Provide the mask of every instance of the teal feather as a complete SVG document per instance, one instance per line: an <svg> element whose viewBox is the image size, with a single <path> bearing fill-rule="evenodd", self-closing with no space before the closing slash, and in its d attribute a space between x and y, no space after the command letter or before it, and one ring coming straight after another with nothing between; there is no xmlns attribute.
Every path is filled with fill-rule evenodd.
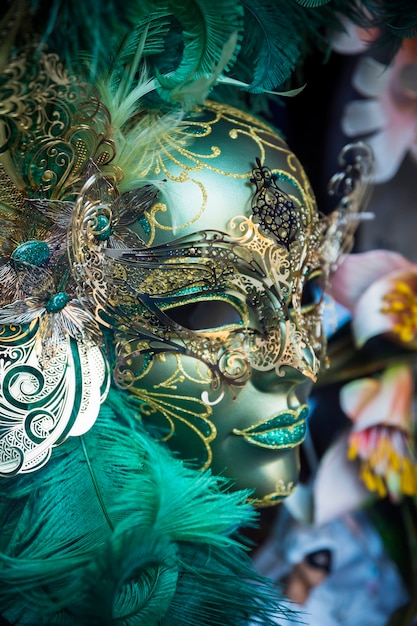
<svg viewBox="0 0 417 626"><path fill-rule="evenodd" d="M280 1L276 4L263 2L259 0L243 0L245 11L245 21L244 38L242 44L244 52L242 64L253 68L253 79L248 89L252 92L259 93L265 90L272 90L286 81L294 69L303 50L304 43L299 28L302 9L298 6L291 2L286 3L286 9Z"/></svg>
<svg viewBox="0 0 417 626"><path fill-rule="evenodd" d="M304 7L313 8L321 6L328 4L331 0L295 0L299 5Z"/></svg>
<svg viewBox="0 0 417 626"><path fill-rule="evenodd" d="M81 438L69 439L64 446L56 448L50 461L41 471L2 481L0 485L0 613L14 624L148 624L196 625L209 624L242 624L242 616L261 614L263 624L273 624L272 617L279 610L279 601L274 587L253 572L247 552L234 536L237 527L253 525L256 513L246 502L247 492L227 493L224 481L205 472L196 472L186 468L148 435L144 433L136 416L136 405L120 392L112 391L93 429ZM195 593L194 601L185 601L192 587Z"/></svg>
<svg viewBox="0 0 417 626"><path fill-rule="evenodd" d="M260 93L271 90L275 91L287 82L302 65L308 55L317 50L328 52L330 48L329 32L344 29L340 16L347 17L361 23L363 19L362 13L354 0L277 0L273 2L266 2L262 0L241 0L245 14L244 30L240 53L231 75L248 76L248 67L252 78L247 88L252 93Z"/></svg>
<svg viewBox="0 0 417 626"><path fill-rule="evenodd" d="M95 0L27 0L32 12L32 31L39 34L42 44L57 52L69 67L78 68L80 56L89 58L89 78L94 79L105 72L118 59L119 67L126 65L130 67L135 56L134 43L141 40L141 30L145 22L155 28L153 39L149 37L142 56L146 57L149 76L157 79L159 94L165 101L179 103L187 108L204 99L222 72L229 71L231 78L249 83L249 91L256 93L276 89L288 80L310 51L329 48L328 33L335 29L343 29L341 17L351 19L360 26L382 28L382 42L399 45L402 38L415 36L417 28L417 11L414 0L405 0L399 3L394 0L365 0L359 4L354 0L278 0L274 2L255 0L189 0L180 3L173 0L135 0L99 2ZM6 0L0 18L4 16L12 0ZM30 28L29 16L24 21L24 35ZM242 68L251 67L250 78ZM15 0L16 11L21 0ZM122 48L124 53L117 57ZM159 21L159 31L155 25Z"/></svg>
<svg viewBox="0 0 417 626"><path fill-rule="evenodd" d="M245 11L244 35L241 46L242 49L233 73L238 73L241 68L251 68L252 78L247 90L253 93L261 93L265 91L276 90L290 79L296 69L313 50L322 49L326 50L330 45L325 35L325 27L334 29L341 28L340 16L327 6L310 6L311 0L304 6L297 0L277 0L273 3L262 0L241 0ZM344 2L346 11L350 2Z"/></svg>
<svg viewBox="0 0 417 626"><path fill-rule="evenodd" d="M186 610L189 617L188 626L229 626L255 624L271 626L280 622L279 618L285 616L297 622L301 619L296 612L281 608L276 609L271 622L271 595L279 594L277 586L273 589L269 580L263 579L254 573L248 555L244 559L235 545L226 551L203 544L186 544L182 548L183 566L180 571L176 594L173 598L168 619L162 622L163 626L176 626L181 623L181 614ZM241 578L238 591L231 571L240 572ZM204 585L204 595L201 594L201 585ZM225 613L224 605L229 607Z"/></svg>
<svg viewBox="0 0 417 626"><path fill-rule="evenodd" d="M413 0L386 0L382 3L375 0L363 0L364 16L363 25L366 27L373 27L380 28L382 32L379 44L389 45L399 47L403 38L413 38L417 36L417 3Z"/></svg>
<svg viewBox="0 0 417 626"><path fill-rule="evenodd" d="M157 4L162 7L164 3L148 2L141 0L122 2L115 0L98 1L94 0L84 0L80 2L76 0L29 0L29 5L31 9L34 32L42 36L40 45L59 52L60 56L69 67L77 66L78 57L80 53L88 54L91 59L91 71L92 77L108 63L109 51L115 50L122 41L135 29L137 24L148 14L154 11L158 11Z"/></svg>
<svg viewBox="0 0 417 626"><path fill-rule="evenodd" d="M235 0L190 0L180 3L173 0L169 3L175 11L175 17L180 23L183 30L183 37L184 47L181 61L173 70L171 75L162 76L158 71L157 75L160 86L159 93L166 99L172 98L172 93L175 89L175 100L180 101L185 100L181 94L181 87L186 87L188 83L197 81L203 77L210 77L212 73L218 74L234 62L238 49L237 33L241 28L242 9Z"/></svg>

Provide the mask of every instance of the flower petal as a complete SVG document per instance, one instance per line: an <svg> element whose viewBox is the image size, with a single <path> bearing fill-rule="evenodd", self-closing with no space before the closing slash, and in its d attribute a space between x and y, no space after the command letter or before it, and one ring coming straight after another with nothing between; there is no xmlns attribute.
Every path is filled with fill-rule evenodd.
<svg viewBox="0 0 417 626"><path fill-rule="evenodd" d="M355 380L345 385L341 388L339 398L341 407L345 414L354 422L361 419L361 416L366 408L375 398L380 390L381 383L375 379L371 378L364 378ZM362 424L360 429L363 428Z"/></svg>
<svg viewBox="0 0 417 626"><path fill-rule="evenodd" d="M340 54L352 55L359 54L365 51L369 44L369 42L376 38L378 33L377 29L361 29L352 22L342 17L341 21L344 27L344 32L338 31L332 35L331 46L334 51Z"/></svg>
<svg viewBox="0 0 417 626"><path fill-rule="evenodd" d="M405 118L402 125L394 124L389 120L386 130L376 134L367 139L367 143L371 148L374 155L375 183L382 183L392 179L397 172L409 148L415 142L415 124L410 124L408 119Z"/></svg>
<svg viewBox="0 0 417 626"><path fill-rule="evenodd" d="M368 252L357 254L346 255L331 279L331 291L335 300L347 308L352 311L363 293L368 288L377 280L396 270L407 269L417 269L417 266L410 262L398 253L384 250L373 250Z"/></svg>
<svg viewBox="0 0 417 626"><path fill-rule="evenodd" d="M360 59L352 80L352 83L355 88L361 95L375 98L379 96L385 89L390 77L390 71L386 65L382 64L370 57L367 56Z"/></svg>
<svg viewBox="0 0 417 626"><path fill-rule="evenodd" d="M323 524L335 518L357 509L364 505L372 496L360 481L358 475L359 463L347 461L347 436L342 436L328 450L322 458L314 486L314 516L316 524Z"/></svg>
<svg viewBox="0 0 417 626"><path fill-rule="evenodd" d="M357 432L376 425L383 425L397 428L407 433L411 434L413 426L413 400L414 384L412 370L408 365L397 365L386 369L379 381L367 378L356 380L344 386L341 391L340 398L342 409L355 423L353 430Z"/></svg>
<svg viewBox="0 0 417 626"><path fill-rule="evenodd" d="M378 335L389 333L391 339L410 346L414 345L414 338L402 339L401 334L394 332L399 327L398 314L390 311L386 298L397 290L398 283L402 283L410 286L410 291L417 294L417 271L414 266L412 271L402 271L392 272L386 277L376 281L367 289L359 299L353 311L352 327L356 344L359 347L363 346L369 339ZM409 315L413 315L411 311Z"/></svg>
<svg viewBox="0 0 417 626"><path fill-rule="evenodd" d="M413 432L413 409L414 387L414 379L411 367L404 365L399 365L388 368L384 373L381 380L381 399L386 408L386 414L383 423L385 425L395 427L409 434Z"/></svg>
<svg viewBox="0 0 417 626"><path fill-rule="evenodd" d="M345 108L341 121L341 126L344 133L349 137L353 137L374 132L384 127L387 121L387 117L378 100L355 100L348 103Z"/></svg>

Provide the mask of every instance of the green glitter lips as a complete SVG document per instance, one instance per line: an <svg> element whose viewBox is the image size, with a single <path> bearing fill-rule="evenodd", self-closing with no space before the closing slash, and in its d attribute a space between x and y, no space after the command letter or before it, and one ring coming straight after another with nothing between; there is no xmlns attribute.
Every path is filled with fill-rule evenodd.
<svg viewBox="0 0 417 626"><path fill-rule="evenodd" d="M309 410L308 406L304 404L295 410L288 409L267 420L254 425L242 430L237 429L233 429L233 434L244 437L247 442L256 446L272 449L282 449L295 447L301 444L305 438L306 430L306 420Z"/></svg>

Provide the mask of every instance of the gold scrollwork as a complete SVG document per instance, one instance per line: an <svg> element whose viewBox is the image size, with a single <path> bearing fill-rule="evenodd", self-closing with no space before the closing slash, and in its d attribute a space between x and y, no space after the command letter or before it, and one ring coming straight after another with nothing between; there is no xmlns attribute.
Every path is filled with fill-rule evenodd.
<svg viewBox="0 0 417 626"><path fill-rule="evenodd" d="M110 120L108 112L88 85L79 81L65 68L57 55L44 53L33 61L29 50L9 59L0 79L0 113L2 117L0 136L0 153L7 153L11 159L8 172L18 186L24 184L29 194L41 192L49 197L62 199L71 195L85 180L82 175L90 160L94 160L113 179L120 178L120 173L111 163L114 157L114 145L110 138Z"/></svg>

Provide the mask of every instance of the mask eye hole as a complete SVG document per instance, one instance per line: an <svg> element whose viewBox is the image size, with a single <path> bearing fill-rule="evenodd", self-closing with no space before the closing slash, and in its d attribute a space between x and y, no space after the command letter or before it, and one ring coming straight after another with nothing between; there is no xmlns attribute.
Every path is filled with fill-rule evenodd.
<svg viewBox="0 0 417 626"><path fill-rule="evenodd" d="M238 310L228 302L220 300L205 300L203 301L184 304L165 310L165 313L174 321L187 329L196 331L217 329L226 326L230 326L243 325L242 317Z"/></svg>
<svg viewBox="0 0 417 626"><path fill-rule="evenodd" d="M301 300L301 308L303 312L309 311L313 309L322 301L324 293L323 276L323 272L320 270L314 270L307 278L304 285Z"/></svg>

